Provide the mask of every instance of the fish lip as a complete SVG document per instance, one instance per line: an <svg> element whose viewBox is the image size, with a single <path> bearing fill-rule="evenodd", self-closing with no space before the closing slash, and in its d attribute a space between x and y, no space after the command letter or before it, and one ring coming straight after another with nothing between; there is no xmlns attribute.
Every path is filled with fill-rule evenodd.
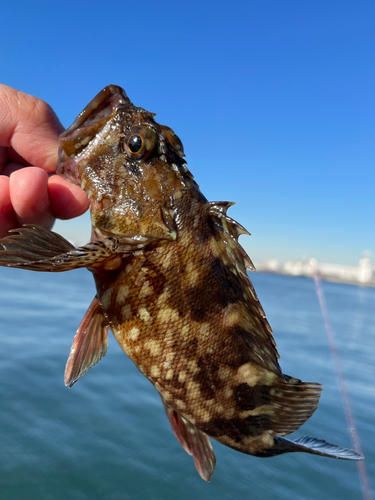
<svg viewBox="0 0 375 500"><path fill-rule="evenodd" d="M97 118L97 123L103 122L103 128L108 121L111 115L115 113L119 106L130 106L132 105L124 90L119 86L111 84L107 86L93 98L76 119L60 136L59 141L58 160L56 168L56 174L61 176L76 185L81 185L81 180L76 159L79 160L79 155L83 153L85 148L75 156L70 156L64 147L64 143L74 141L75 137L79 142L79 129L84 126L83 130L95 127L95 116L91 118L97 111L101 115L99 121ZM100 131L96 130L94 136Z"/></svg>
<svg viewBox="0 0 375 500"><path fill-rule="evenodd" d="M124 89L119 86L111 84L107 86L94 97L90 102L78 116L74 122L60 135L60 139L68 136L83 124L100 106L104 102L112 96L117 95L123 97L125 101L124 104L131 103L124 90ZM113 107L108 105L108 115L113 111Z"/></svg>

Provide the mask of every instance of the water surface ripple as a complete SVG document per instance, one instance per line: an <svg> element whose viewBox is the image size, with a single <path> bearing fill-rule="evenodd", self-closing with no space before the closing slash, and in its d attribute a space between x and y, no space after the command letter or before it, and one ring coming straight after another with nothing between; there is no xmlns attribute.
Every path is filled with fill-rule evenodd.
<svg viewBox="0 0 375 500"><path fill-rule="evenodd" d="M53 275L8 269L0 269L0 444L0 500L110 500L229 499L358 500L362 498L355 463L301 454L290 454L268 459L260 459L242 454L214 442L218 465L211 483L207 484L200 479L190 458L182 449L172 434L156 391L122 352L111 335L107 356L69 391L63 384L64 368L75 331L95 292L91 275L84 270ZM274 331L284 372L307 381L321 382L324 387L318 412L295 434L323 438L340 445L351 447L332 358L312 280L262 274L251 274L254 284ZM375 414L375 289L323 282L328 309L343 367L371 483L375 487Z"/></svg>

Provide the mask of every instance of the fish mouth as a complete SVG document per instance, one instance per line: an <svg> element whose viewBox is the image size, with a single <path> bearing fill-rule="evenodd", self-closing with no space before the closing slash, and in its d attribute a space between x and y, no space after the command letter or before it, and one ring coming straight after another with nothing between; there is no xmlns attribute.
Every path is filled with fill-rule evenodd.
<svg viewBox="0 0 375 500"><path fill-rule="evenodd" d="M84 158L85 151L91 142L103 129L110 119L114 117L119 107L132 105L124 90L120 87L116 85L109 85L96 95L78 116L71 126L64 131L60 136L59 143L58 160L56 170L56 174L60 175L74 184L81 185L81 180L76 160Z"/></svg>
<svg viewBox="0 0 375 500"><path fill-rule="evenodd" d="M91 242L95 242L102 241L108 239L115 239L117 243L116 244L116 253L132 253L143 250L147 247L152 246L161 242L160 238L147 236L137 235L117 235L108 231L107 231L92 227Z"/></svg>

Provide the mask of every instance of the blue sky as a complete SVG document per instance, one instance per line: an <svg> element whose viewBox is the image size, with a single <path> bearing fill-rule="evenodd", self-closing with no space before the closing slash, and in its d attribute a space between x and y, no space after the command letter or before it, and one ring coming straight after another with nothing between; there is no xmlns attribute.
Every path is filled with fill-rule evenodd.
<svg viewBox="0 0 375 500"><path fill-rule="evenodd" d="M225 2L119 1L25 1L7 2L1 9L2 25L0 33L0 81L42 98L51 104L66 127L100 89L110 83L121 85L135 104L157 113L157 120L173 128L183 141L190 169L209 200L228 200L237 202L228 214L241 222L253 235L242 239L242 244L257 263L267 256L283 260L314 256L321 262L356 264L366 248L375 256L375 126L374 122L375 86L375 1L326 1L274 0ZM72 237L89 233L89 219L85 216L74 221L57 223L54 229Z"/></svg>

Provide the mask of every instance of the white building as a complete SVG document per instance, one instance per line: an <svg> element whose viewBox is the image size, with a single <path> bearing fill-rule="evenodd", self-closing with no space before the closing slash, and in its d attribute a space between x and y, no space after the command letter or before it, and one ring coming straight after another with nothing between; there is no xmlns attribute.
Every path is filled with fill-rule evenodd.
<svg viewBox="0 0 375 500"><path fill-rule="evenodd" d="M315 258L293 261L289 261L282 265L275 259L271 259L263 263L258 269L265 272L274 272L288 275L313 277L317 272L322 278L333 281L339 281L351 283L358 283L366 285L375 285L375 268L370 256L369 252L364 252L364 256L360 260L358 266L349 266L327 263L318 263Z"/></svg>

